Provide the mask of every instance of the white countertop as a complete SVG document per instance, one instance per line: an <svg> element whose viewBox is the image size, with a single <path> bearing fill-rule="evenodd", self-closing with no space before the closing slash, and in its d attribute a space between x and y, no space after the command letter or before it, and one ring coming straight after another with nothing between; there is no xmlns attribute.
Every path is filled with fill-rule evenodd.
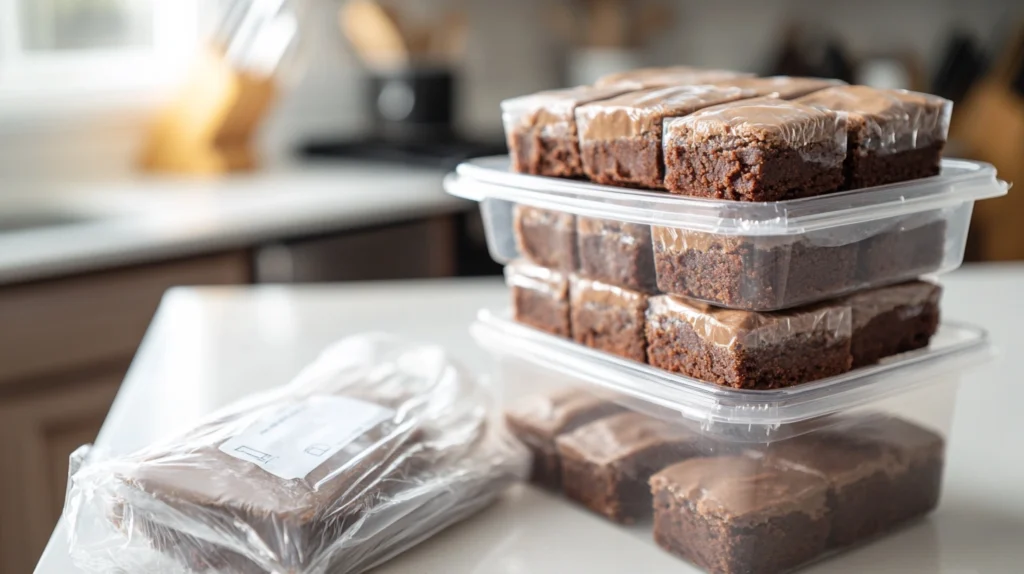
<svg viewBox="0 0 1024 574"><path fill-rule="evenodd" d="M384 329L443 344L473 368L487 369L489 360L473 343L466 329L479 308L505 306L506 290L497 280L447 281L340 286L179 289L167 294L96 443L115 453L130 451L189 423L243 394L285 382L328 343L353 332ZM941 506L929 518L895 534L805 570L820 573L938 573L951 574L1020 572L1024 557L1024 450L1019 445L1024 432L1024 387L1019 380L1024 368L1020 325L1024 324L1024 306L1017 301L1024 286L1024 265L970 267L947 275L943 312L946 318L969 321L987 327L1002 352L995 362L972 372L965 378L957 403ZM593 574L698 572L658 549L646 533L619 528L557 497L528 486L520 486L493 507L386 564L377 572L419 574L533 574L582 572ZM63 525L59 525L36 571L45 574L65 574L78 571L69 562Z"/></svg>
<svg viewBox="0 0 1024 574"><path fill-rule="evenodd" d="M99 268L255 245L260 242L419 218L468 208L471 204L444 194L441 184L443 174L440 170L355 162L321 163L287 165L264 172L207 179L197 178L140 177L134 180L108 183L50 184L43 188L7 182L0 198L0 220L26 215L56 215L85 219L71 224L9 232L0 231L0 284L84 271Z"/></svg>

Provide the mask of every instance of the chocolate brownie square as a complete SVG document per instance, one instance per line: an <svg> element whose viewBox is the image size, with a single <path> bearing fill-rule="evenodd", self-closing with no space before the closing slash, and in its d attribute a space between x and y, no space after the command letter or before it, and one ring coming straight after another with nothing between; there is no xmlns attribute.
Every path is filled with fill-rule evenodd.
<svg viewBox="0 0 1024 574"><path fill-rule="evenodd" d="M617 87L635 90L699 84L706 84L727 79L752 76L752 74L725 70L706 69L688 66L671 66L634 69L629 71L613 73L600 77L594 84L599 87Z"/></svg>
<svg viewBox="0 0 1024 574"><path fill-rule="evenodd" d="M766 313L717 308L693 301L666 295L649 297L646 330L648 363L659 368L728 387L747 389L774 389L800 384L843 373L851 369L851 311L847 304L832 303Z"/></svg>
<svg viewBox="0 0 1024 574"><path fill-rule="evenodd" d="M565 494L597 513L617 522L629 524L651 515L651 497L648 480L652 474L673 463L699 455L700 436L676 425L635 412L626 412L592 422L558 438L556 442L562 465L562 483Z"/></svg>
<svg viewBox="0 0 1024 574"><path fill-rule="evenodd" d="M876 536L911 518L925 514L937 505L943 462L943 441L938 435L900 419L879 417L862 420L850 426L807 435L770 445L765 452L767 457L781 464L794 466L819 474L829 483L829 505L832 517L829 541L831 547L847 546Z"/></svg>
<svg viewBox="0 0 1024 574"><path fill-rule="evenodd" d="M570 338L569 280L567 275L557 271L523 262L518 261L504 267L506 283L510 288L512 295L513 319L518 322L554 335Z"/></svg>
<svg viewBox="0 0 1024 574"><path fill-rule="evenodd" d="M519 253L525 258L537 265L563 271L573 271L577 269L576 218L573 214L539 208L521 204L516 204L513 209L513 232Z"/></svg>
<svg viewBox="0 0 1024 574"><path fill-rule="evenodd" d="M854 368L875 363L885 357L926 347L938 329L940 314L939 302L941 295L941 287L925 281L914 281L906 283L859 292L845 299L852 309L852 329L851 350Z"/></svg>
<svg viewBox="0 0 1024 574"><path fill-rule="evenodd" d="M531 452L533 459L531 480L548 488L558 489L561 484L561 465L555 443L556 438L561 434L570 432L583 425L623 411L623 407L587 392L575 389L559 389L550 393L533 395L520 399L505 410L505 420L510 430Z"/></svg>
<svg viewBox="0 0 1024 574"><path fill-rule="evenodd" d="M763 97L773 97L787 100L803 96L830 87L846 85L842 80L807 77L774 76L772 77L743 77L717 81L711 85L722 87L735 87L750 91L756 96Z"/></svg>
<svg viewBox="0 0 1024 574"><path fill-rule="evenodd" d="M719 574L778 573L787 571L813 559L825 551L829 533L828 483L818 475L789 465L776 465L765 459L748 456L728 456L711 458L696 458L673 465L655 474L650 481L654 510L654 538L659 546L694 563L705 570Z"/></svg>
<svg viewBox="0 0 1024 574"><path fill-rule="evenodd" d="M360 527L362 517L377 510L395 485L408 484L422 467L422 460L417 458L424 432L389 419L373 426L300 479L283 479L251 462L226 453L220 447L236 423L245 418L231 412L222 420L212 420L186 433L177 444L154 446L124 466L115 479L120 483L119 492L123 498L109 518L129 536L140 536L153 548L195 571L213 570L246 573L265 572L268 567L282 571L306 571L314 560L339 551L331 548L333 541ZM187 528L189 524L202 524L206 531ZM251 540L258 540L261 553L251 548ZM228 432L221 440L212 438ZM389 404L378 396L381 405ZM183 450L179 444L192 446Z"/></svg>
<svg viewBox="0 0 1024 574"><path fill-rule="evenodd" d="M842 113L847 116L848 141L844 189L855 189L937 175L940 170L941 153L947 138L952 103L940 97L903 90L878 89L865 86L841 86L819 91L796 100L802 103Z"/></svg>
<svg viewBox="0 0 1024 574"><path fill-rule="evenodd" d="M653 226L652 237L658 291L701 300L726 307L764 311L776 310L826 299L848 291L854 286L859 248L857 243L844 243L845 238L830 231L809 232L799 236L734 236L667 227Z"/></svg>
<svg viewBox="0 0 1024 574"><path fill-rule="evenodd" d="M843 182L843 166L846 156L845 117L832 111L778 98L756 98L709 107L686 116L667 120L664 125L665 187L673 193L698 197L758 202L783 200L820 195L838 190Z"/></svg>
<svg viewBox="0 0 1024 574"><path fill-rule="evenodd" d="M878 512L884 515L887 524L896 525L928 513L938 505L940 494L945 451L945 442L942 436L931 430L896 417L879 416L867 418L842 434L848 439L881 444L893 453L898 464L898 471L891 477L892 487L886 503L877 504Z"/></svg>
<svg viewBox="0 0 1024 574"><path fill-rule="evenodd" d="M648 293L656 291L656 284L650 226L646 225L613 220L582 217L577 217L577 244L580 273L586 277Z"/></svg>
<svg viewBox="0 0 1024 574"><path fill-rule="evenodd" d="M662 126L665 119L685 115L700 109L750 96L748 92L735 88L716 88L708 86L677 86L631 92L609 99L580 106L576 110L580 149L584 174L596 183L655 189L663 189L664 165L662 150Z"/></svg>
<svg viewBox="0 0 1024 574"><path fill-rule="evenodd" d="M894 218L891 227L863 240L859 246L857 277L860 282L869 285L916 277L939 270L943 264L946 254L947 219L942 210Z"/></svg>
<svg viewBox="0 0 1024 574"><path fill-rule="evenodd" d="M648 297L645 293L581 277L572 277L570 281L570 301L572 338L580 344L639 362L646 362L645 317Z"/></svg>
<svg viewBox="0 0 1024 574"><path fill-rule="evenodd" d="M542 92L506 100L501 103L503 122L513 170L517 172L558 177L578 177L582 175L575 115L575 108L582 104L612 97L625 92L627 88L581 86L572 88Z"/></svg>

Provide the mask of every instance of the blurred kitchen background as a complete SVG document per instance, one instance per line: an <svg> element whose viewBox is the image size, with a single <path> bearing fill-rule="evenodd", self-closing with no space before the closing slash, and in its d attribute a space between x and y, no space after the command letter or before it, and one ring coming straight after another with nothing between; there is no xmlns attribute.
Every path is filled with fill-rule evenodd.
<svg viewBox="0 0 1024 574"><path fill-rule="evenodd" d="M488 256L475 206L444 195L442 175L462 158L504 152L498 104L505 97L590 81L602 74L635 66L682 64L784 74L838 77L851 82L935 92L956 101L948 153L995 163L1004 179L1024 182L1024 3L1012 0L815 1L435 0L0 0L0 573L26 572L34 564L62 507L68 452L94 438L164 290L176 285L316 282L499 274ZM970 232L969 261L1024 259L1024 194L980 203Z"/></svg>

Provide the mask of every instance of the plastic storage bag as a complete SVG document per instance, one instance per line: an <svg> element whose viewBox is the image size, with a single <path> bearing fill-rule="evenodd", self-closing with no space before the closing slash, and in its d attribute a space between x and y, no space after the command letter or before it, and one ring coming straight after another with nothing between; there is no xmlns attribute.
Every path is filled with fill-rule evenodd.
<svg viewBox="0 0 1024 574"><path fill-rule="evenodd" d="M396 555L492 502L510 484L527 474L527 453L494 420L491 390L451 361L440 347L414 344L388 335L374 334L347 338L330 347L288 386L248 397L216 413L182 435L126 456L72 465L65 515L69 523L69 546L74 562L89 571L336 573L361 572Z"/></svg>

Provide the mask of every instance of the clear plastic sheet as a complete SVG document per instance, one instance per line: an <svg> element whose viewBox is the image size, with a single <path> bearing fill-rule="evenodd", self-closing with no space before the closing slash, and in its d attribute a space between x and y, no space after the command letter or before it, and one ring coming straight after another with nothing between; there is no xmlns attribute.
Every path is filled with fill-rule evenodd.
<svg viewBox="0 0 1024 574"><path fill-rule="evenodd" d="M583 173L593 182L651 189L663 189L665 172L662 148L663 124L673 117L684 116L702 108L751 96L752 92L727 87L717 88L705 85L689 85L638 91L578 107L576 111L580 153Z"/></svg>
<svg viewBox="0 0 1024 574"><path fill-rule="evenodd" d="M843 80L808 77L773 76L771 77L743 77L714 82L714 86L729 86L751 91L757 96L790 99L803 96L822 89L830 87L848 85Z"/></svg>
<svg viewBox="0 0 1024 574"><path fill-rule="evenodd" d="M907 320L920 315L930 305L937 308L942 292L941 286L927 281L912 281L907 283L862 291L845 298L852 310L852 327L855 332L865 327L872 320L885 313L898 311L900 320Z"/></svg>
<svg viewBox="0 0 1024 574"><path fill-rule="evenodd" d="M692 153L700 154L700 144L713 140L715 149L722 150L759 146L794 149L805 161L828 166L841 166L845 159L847 143L845 115L799 103L775 98L756 98L714 106L697 111L687 116L666 120L664 128L664 142L666 157L673 155L672 148L693 148Z"/></svg>
<svg viewBox="0 0 1024 574"><path fill-rule="evenodd" d="M501 102L502 116L507 135L522 129L535 130L545 137L573 137L576 133L574 113L577 106L593 101L609 98L623 93L626 89L611 87L578 86L571 88L539 92L534 94L507 99Z"/></svg>
<svg viewBox="0 0 1024 574"><path fill-rule="evenodd" d="M609 74L601 77L595 82L595 86L604 87L612 86L631 89L635 90L680 85L704 84L736 78L753 76L752 74L726 70L705 69L687 66L672 66L670 67L661 67L643 68Z"/></svg>
<svg viewBox="0 0 1024 574"><path fill-rule="evenodd" d="M808 336L827 338L832 340L849 339L852 333L852 311L847 303L833 303L768 313L745 311L713 307L675 297L662 295L649 298L647 316L652 328L669 330L678 329L679 323L687 323L705 343L718 347L733 349L739 348L748 350L787 344Z"/></svg>
<svg viewBox="0 0 1024 574"><path fill-rule="evenodd" d="M660 141L663 118L685 115L706 107L733 101L750 96L751 92L732 87L715 87L703 85L688 85L631 92L608 99L579 106L576 110L576 120L581 148L589 144L619 139L635 138L652 135Z"/></svg>
<svg viewBox="0 0 1024 574"><path fill-rule="evenodd" d="M859 154L874 153L885 155L922 148L932 144L946 141L953 102L937 96L903 90L886 90L860 86L842 86L819 91L799 99L804 104L821 107L845 114L849 117L848 127L850 131L852 151Z"/></svg>
<svg viewBox="0 0 1024 574"><path fill-rule="evenodd" d="M392 557L489 504L511 483L527 475L527 454L494 419L492 390L450 360L440 347L410 343L386 334L369 334L345 339L330 347L287 386L235 402L180 436L128 455L73 464L65 513L69 526L70 553L77 565L91 572L213 572L338 573L361 572Z"/></svg>
<svg viewBox="0 0 1024 574"><path fill-rule="evenodd" d="M598 308L614 307L631 308L640 305L645 308L647 298L646 294L600 281L573 275L570 279L570 296L572 304L583 306L594 306Z"/></svg>

